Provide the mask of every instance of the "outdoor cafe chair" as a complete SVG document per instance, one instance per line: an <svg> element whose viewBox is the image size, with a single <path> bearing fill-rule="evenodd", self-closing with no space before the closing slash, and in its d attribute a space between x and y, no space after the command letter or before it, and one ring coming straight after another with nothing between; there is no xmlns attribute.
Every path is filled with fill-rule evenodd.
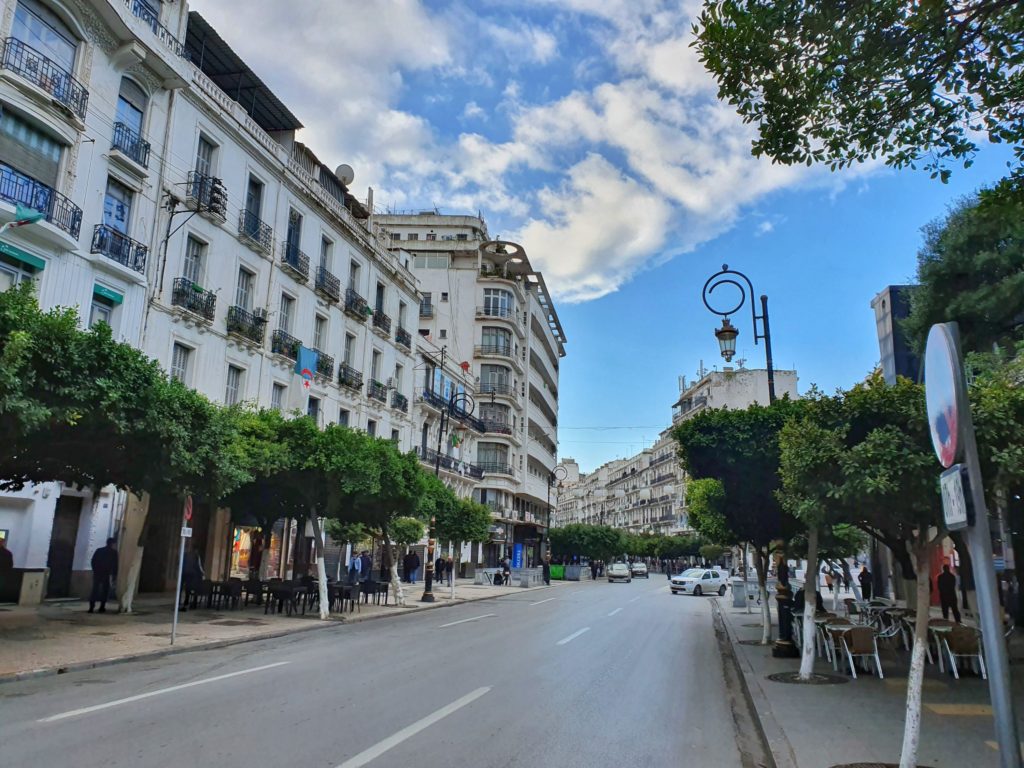
<svg viewBox="0 0 1024 768"><path fill-rule="evenodd" d="M823 637L825 644L827 659L832 662L834 669L838 669L838 654L842 653L842 637L846 630L845 627L852 627L853 623L848 619L840 617L832 617L824 624L819 624L819 631L823 631Z"/></svg>
<svg viewBox="0 0 1024 768"><path fill-rule="evenodd" d="M859 623L864 623L865 613L861 611L856 600L853 598L845 598L843 601L847 618L857 621Z"/></svg>
<svg viewBox="0 0 1024 768"><path fill-rule="evenodd" d="M375 603L380 604L381 597L383 596L383 603L386 607L388 604L388 599L390 584L390 582L384 581L382 582L377 582L376 586Z"/></svg>
<svg viewBox="0 0 1024 768"><path fill-rule="evenodd" d="M951 670L955 678L959 679L957 660L962 658L971 659L976 659L982 679L987 679L986 670L981 642L981 635L980 630L962 625L955 625L941 637L941 642L949 658Z"/></svg>
<svg viewBox="0 0 1024 768"><path fill-rule="evenodd" d="M872 627L855 625L840 635L841 644L847 658L853 678L857 678L854 660L858 658L873 658L879 678L884 678L878 652L877 635Z"/></svg>

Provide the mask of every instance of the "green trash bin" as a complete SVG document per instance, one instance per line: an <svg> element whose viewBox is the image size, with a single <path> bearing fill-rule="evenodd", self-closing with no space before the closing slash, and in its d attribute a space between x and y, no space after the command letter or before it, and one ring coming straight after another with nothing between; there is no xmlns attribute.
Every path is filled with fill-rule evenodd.
<svg viewBox="0 0 1024 768"><path fill-rule="evenodd" d="M565 565L553 564L550 567L550 575L551 579L556 580L565 580Z"/></svg>

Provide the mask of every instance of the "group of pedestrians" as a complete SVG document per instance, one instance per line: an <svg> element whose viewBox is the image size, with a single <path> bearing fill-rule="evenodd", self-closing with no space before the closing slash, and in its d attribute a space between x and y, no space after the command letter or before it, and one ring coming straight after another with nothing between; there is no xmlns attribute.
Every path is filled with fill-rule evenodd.
<svg viewBox="0 0 1024 768"><path fill-rule="evenodd" d="M434 581L439 584L443 581L450 587L453 581L455 565L452 555L444 556L439 554L434 563Z"/></svg>
<svg viewBox="0 0 1024 768"><path fill-rule="evenodd" d="M410 550L403 558L403 582L412 584L416 583L416 578L421 564L421 560L419 556L414 550Z"/></svg>

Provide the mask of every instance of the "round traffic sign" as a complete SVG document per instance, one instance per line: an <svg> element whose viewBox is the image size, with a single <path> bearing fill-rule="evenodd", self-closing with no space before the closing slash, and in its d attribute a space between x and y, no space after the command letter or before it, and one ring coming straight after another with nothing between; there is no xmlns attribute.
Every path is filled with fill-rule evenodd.
<svg viewBox="0 0 1024 768"><path fill-rule="evenodd" d="M934 449L941 464L948 468L957 461L961 450L960 429L960 414L965 402L963 394L963 377L956 342L947 324L936 324L930 329L925 354L925 386L927 414Z"/></svg>
<svg viewBox="0 0 1024 768"><path fill-rule="evenodd" d="M186 521L190 521L192 517L193 509L193 503L191 495L186 497L184 509L184 516Z"/></svg>

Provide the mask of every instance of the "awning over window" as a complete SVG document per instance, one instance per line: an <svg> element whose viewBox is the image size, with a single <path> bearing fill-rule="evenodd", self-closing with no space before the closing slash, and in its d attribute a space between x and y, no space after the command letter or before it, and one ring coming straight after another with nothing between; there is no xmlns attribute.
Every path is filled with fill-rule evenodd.
<svg viewBox="0 0 1024 768"><path fill-rule="evenodd" d="M41 270L45 268L46 263L42 258L4 242L0 242L0 254L21 262L36 269Z"/></svg>
<svg viewBox="0 0 1024 768"><path fill-rule="evenodd" d="M107 299L117 304L122 304L124 299L124 295L99 284L94 284L94 295L98 295Z"/></svg>

